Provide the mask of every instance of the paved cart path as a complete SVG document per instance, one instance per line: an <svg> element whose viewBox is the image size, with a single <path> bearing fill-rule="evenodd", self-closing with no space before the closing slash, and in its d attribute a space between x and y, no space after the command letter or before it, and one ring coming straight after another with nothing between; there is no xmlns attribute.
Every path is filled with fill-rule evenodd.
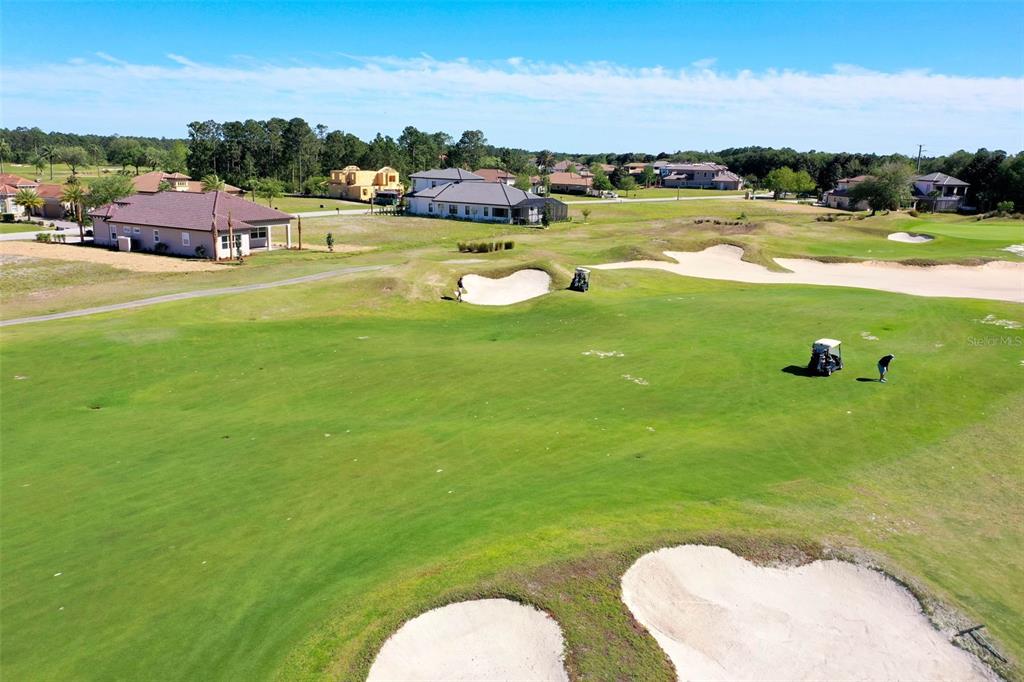
<svg viewBox="0 0 1024 682"><path fill-rule="evenodd" d="M12 319L0 321L0 327L71 318L115 311L139 308L168 302L254 291L315 281L346 274L379 270L391 267L391 265L370 265L342 268L278 281L192 291L166 295L107 305L36 316Z"/></svg>

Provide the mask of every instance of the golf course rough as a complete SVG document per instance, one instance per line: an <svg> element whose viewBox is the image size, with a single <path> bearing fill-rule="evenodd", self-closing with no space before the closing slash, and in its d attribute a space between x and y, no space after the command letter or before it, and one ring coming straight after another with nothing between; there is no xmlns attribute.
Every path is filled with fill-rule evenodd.
<svg viewBox="0 0 1024 682"><path fill-rule="evenodd" d="M906 679L963 681L999 679L969 653L958 648L932 626L909 591L881 573L843 561L821 560L796 567L760 567L720 547L686 545L644 554L622 577L623 601L662 646L684 680L751 680L774 679L801 680L887 680Z"/></svg>
<svg viewBox="0 0 1024 682"><path fill-rule="evenodd" d="M481 599L452 604L429 611L409 621L386 641L369 671L368 682L450 680L532 680L548 682L569 682L562 662L564 642L560 627L549 615L535 608L506 599Z"/></svg>

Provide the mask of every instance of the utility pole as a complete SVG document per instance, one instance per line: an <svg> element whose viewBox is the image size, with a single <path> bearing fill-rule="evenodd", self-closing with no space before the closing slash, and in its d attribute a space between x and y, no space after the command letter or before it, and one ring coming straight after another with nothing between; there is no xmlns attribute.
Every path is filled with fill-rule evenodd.
<svg viewBox="0 0 1024 682"><path fill-rule="evenodd" d="M923 145L919 144L918 146L919 148L917 158L917 172L920 173L921 167L922 154L924 150Z"/></svg>

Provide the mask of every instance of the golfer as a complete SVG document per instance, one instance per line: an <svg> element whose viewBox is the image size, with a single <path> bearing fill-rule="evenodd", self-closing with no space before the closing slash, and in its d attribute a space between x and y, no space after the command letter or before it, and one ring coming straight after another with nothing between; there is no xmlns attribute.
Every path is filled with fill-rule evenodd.
<svg viewBox="0 0 1024 682"><path fill-rule="evenodd" d="M464 278L460 277L457 283L457 287L455 292L456 294L456 298L457 302L462 302L463 290L463 279Z"/></svg>
<svg viewBox="0 0 1024 682"><path fill-rule="evenodd" d="M896 357L891 353L880 358L877 365L880 377L879 381L882 383L886 383L886 378L891 361Z"/></svg>

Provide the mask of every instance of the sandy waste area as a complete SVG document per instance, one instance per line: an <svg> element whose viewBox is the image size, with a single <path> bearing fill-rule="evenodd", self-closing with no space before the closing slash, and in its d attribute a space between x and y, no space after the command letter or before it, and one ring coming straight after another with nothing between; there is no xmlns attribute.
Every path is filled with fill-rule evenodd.
<svg viewBox="0 0 1024 682"><path fill-rule="evenodd" d="M26 241L2 241L0 245L0 255L12 255L46 259L95 263L135 272L188 272L222 270L226 266L203 260L194 260L149 254L112 251L101 248L59 244L49 244Z"/></svg>
<svg viewBox="0 0 1024 682"><path fill-rule="evenodd" d="M792 272L772 272L760 265L742 261L742 249L729 245L717 245L699 252L664 252L677 263L643 260L597 265L592 267L605 270L635 268L659 269L681 275L701 278L763 284L805 284L862 288L929 297L955 297L1024 302L1024 263L993 261L980 266L942 265L925 267L880 261L868 261L853 263L824 263L807 259L778 258L775 262Z"/></svg>
<svg viewBox="0 0 1024 682"><path fill-rule="evenodd" d="M479 305L509 305L547 294L550 289L551 277L544 271L533 269L524 269L503 278L493 279L477 275L466 275L462 278L464 290L462 301Z"/></svg>
<svg viewBox="0 0 1024 682"><path fill-rule="evenodd" d="M886 239L893 241L905 243L925 243L934 241L934 237L923 234L911 234L907 232L896 232L888 235Z"/></svg>
<svg viewBox="0 0 1024 682"><path fill-rule="evenodd" d="M540 610L506 599L483 599L452 604L429 611L409 621L384 643L369 672L368 682L447 680L455 681L494 680L569 681L562 661L564 642L560 627L550 616Z"/></svg>
<svg viewBox="0 0 1024 682"><path fill-rule="evenodd" d="M800 567L759 567L720 547L689 545L655 551L642 556L622 578L623 600L640 623L652 634L675 665L680 680L996 680L994 675L970 653L956 647L926 619L916 599L903 587L881 573L843 561L816 561Z"/></svg>

